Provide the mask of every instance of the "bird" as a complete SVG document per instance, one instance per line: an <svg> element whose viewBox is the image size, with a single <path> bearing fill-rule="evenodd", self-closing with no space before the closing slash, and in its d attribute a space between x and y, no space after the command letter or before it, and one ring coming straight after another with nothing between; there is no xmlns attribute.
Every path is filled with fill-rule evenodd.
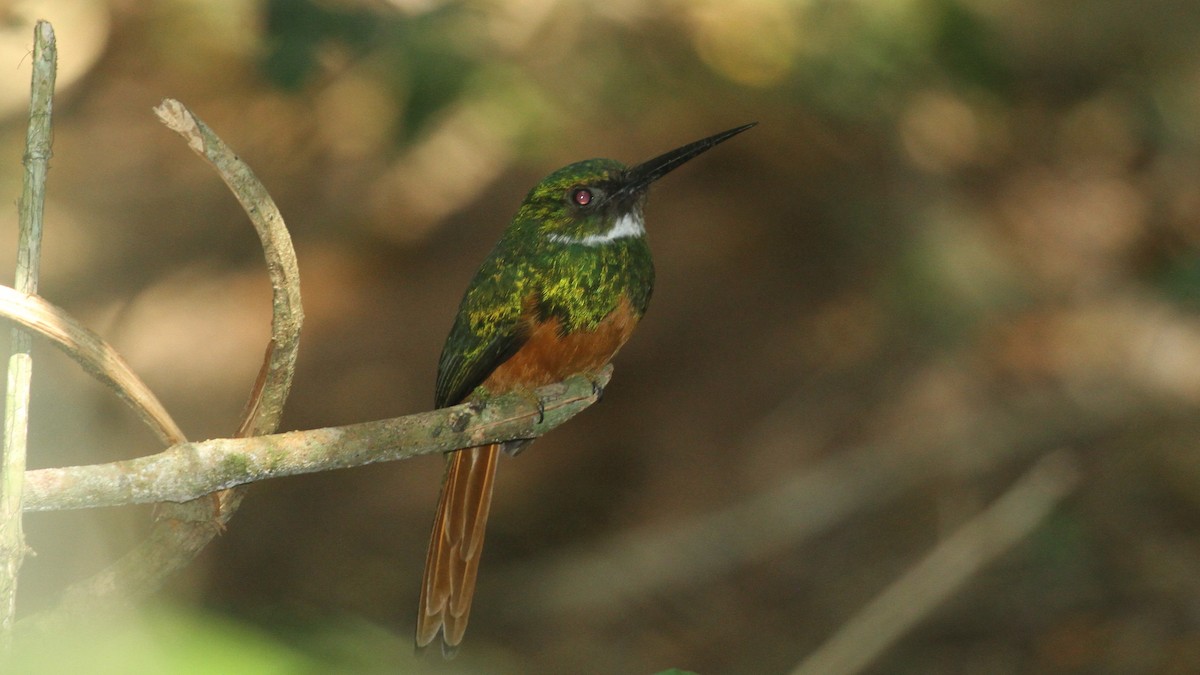
<svg viewBox="0 0 1200 675"><path fill-rule="evenodd" d="M553 171L530 190L507 229L467 286L439 359L435 390L437 409L467 402L483 405L491 397L519 391L534 397L533 390L578 374L594 378L626 342L648 307L654 283L654 267L645 235L644 208L650 185L691 159L756 125L750 123L692 142L629 168L612 159L588 159ZM440 637L444 657L453 658L464 636L474 593L500 453L515 455L533 439L525 439L449 451L421 586L415 640L419 653Z"/></svg>

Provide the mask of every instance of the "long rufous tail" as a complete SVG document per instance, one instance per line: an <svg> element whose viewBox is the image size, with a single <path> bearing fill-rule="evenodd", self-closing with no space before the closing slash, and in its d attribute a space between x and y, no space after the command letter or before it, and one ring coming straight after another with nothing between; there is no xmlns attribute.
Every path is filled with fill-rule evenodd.
<svg viewBox="0 0 1200 675"><path fill-rule="evenodd" d="M500 445L489 445L455 451L449 457L431 536L421 591L415 638L418 651L426 647L442 632L442 654L453 657L464 635L473 596L491 501Z"/></svg>

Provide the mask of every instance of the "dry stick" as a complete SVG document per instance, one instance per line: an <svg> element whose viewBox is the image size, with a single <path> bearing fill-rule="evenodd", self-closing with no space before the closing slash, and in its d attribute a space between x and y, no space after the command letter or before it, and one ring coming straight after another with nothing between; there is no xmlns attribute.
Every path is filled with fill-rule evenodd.
<svg viewBox="0 0 1200 675"><path fill-rule="evenodd" d="M544 434L597 401L593 380L580 376L535 390L542 407L522 393L493 398L481 409L469 404L398 418L323 429L300 431L241 439L221 439L177 445L156 455L98 465L28 471L25 510L55 510L188 500L228 487L265 479L365 465ZM608 382L612 368L605 368L594 381L602 386Z"/></svg>
<svg viewBox="0 0 1200 675"><path fill-rule="evenodd" d="M272 335L263 370L254 389L239 431L252 434L269 433L276 428L291 384L303 316L300 302L298 269L290 239L276 205L252 171L208 127L178 101L167 99L154 110L162 121L185 138L189 146L215 168L246 211L263 245L273 290ZM63 617L84 613L99 606L113 607L134 602L158 589L167 576L190 562L226 524L241 502L242 490L228 490L211 499L163 504L147 539L103 571L67 589L56 615ZM54 616L38 622L54 621Z"/></svg>
<svg viewBox="0 0 1200 675"><path fill-rule="evenodd" d="M1081 479L1074 459L1067 451L1058 451L1044 457L1010 489L988 508L962 526L875 598L833 636L794 670L792 675L847 675L861 671L984 567L1037 528L1062 500L1078 486Z"/></svg>
<svg viewBox="0 0 1200 675"><path fill-rule="evenodd" d="M161 121L184 138L188 146L213 166L245 210L261 241L273 292L271 340L264 369L256 383L239 429L242 436L272 433L277 428L293 377L303 319L298 268L292 241L279 211L266 189L245 163L202 121L181 103L173 99L167 99L154 109Z"/></svg>
<svg viewBox="0 0 1200 675"><path fill-rule="evenodd" d="M135 411L163 442L169 445L180 442L185 436L148 386L136 375L114 348L63 310L40 297L22 294L6 286L0 286L0 316L9 319L46 338L77 362L92 376L110 388Z"/></svg>
<svg viewBox="0 0 1200 675"><path fill-rule="evenodd" d="M10 649L19 571L26 551L21 522L23 480L25 468L31 374L31 336L23 329L13 328L5 404L3 461L0 467L0 649L6 652ZM56 44L52 25L40 20L35 26L32 71L30 118L24 162L25 168L23 188L19 206L19 237L15 287L21 292L32 296L37 291L46 177L51 150L52 101L56 72Z"/></svg>

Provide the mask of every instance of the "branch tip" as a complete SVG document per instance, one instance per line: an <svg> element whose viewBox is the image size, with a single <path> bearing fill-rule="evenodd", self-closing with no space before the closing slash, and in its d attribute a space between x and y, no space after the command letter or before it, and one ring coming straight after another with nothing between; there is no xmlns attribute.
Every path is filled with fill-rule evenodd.
<svg viewBox="0 0 1200 675"><path fill-rule="evenodd" d="M190 148L199 154L203 155L205 151L205 144L198 124L195 118L184 104L175 99L167 98L153 108L156 115L165 126L183 136Z"/></svg>

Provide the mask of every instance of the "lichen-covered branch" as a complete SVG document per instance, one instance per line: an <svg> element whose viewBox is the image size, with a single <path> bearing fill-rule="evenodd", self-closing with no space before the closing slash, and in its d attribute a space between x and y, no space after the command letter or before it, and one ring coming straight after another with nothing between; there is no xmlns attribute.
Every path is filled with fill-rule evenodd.
<svg viewBox="0 0 1200 675"><path fill-rule="evenodd" d="M41 511L189 500L220 490L265 479L353 467L513 439L537 437L560 425L595 402L598 396L592 380L580 376L536 390L543 407L541 411L528 395L515 394L494 398L481 408L469 404L397 418L329 428L236 439L221 439L180 444L154 455L105 464L28 471L25 509ZM595 383L604 386L611 375L611 368L604 369Z"/></svg>

